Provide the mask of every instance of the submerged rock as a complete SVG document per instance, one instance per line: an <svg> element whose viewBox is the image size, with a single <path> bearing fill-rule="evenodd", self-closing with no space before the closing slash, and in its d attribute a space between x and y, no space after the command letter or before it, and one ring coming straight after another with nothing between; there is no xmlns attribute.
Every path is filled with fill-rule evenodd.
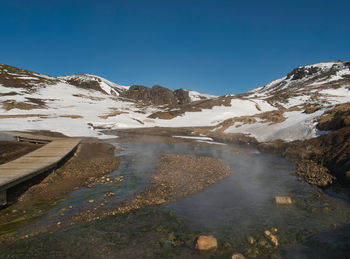
<svg viewBox="0 0 350 259"><path fill-rule="evenodd" d="M292 204L292 199L290 197L286 196L276 196L275 199L276 204Z"/></svg>
<svg viewBox="0 0 350 259"><path fill-rule="evenodd" d="M195 244L196 249L201 250L211 250L216 249L218 245L217 242L216 238L211 235L207 236L203 235L201 235L197 238L196 242L196 246Z"/></svg>
<svg viewBox="0 0 350 259"><path fill-rule="evenodd" d="M248 243L250 244L254 244L255 243L255 239L251 236L249 236L248 239Z"/></svg>
<svg viewBox="0 0 350 259"><path fill-rule="evenodd" d="M264 233L265 235L274 246L277 247L279 243L278 244L278 239L276 235L273 235L270 231L266 230Z"/></svg>

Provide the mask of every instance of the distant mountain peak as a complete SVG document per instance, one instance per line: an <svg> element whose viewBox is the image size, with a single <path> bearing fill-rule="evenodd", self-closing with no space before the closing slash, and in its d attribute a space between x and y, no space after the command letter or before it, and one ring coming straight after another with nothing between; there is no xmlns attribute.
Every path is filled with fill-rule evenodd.
<svg viewBox="0 0 350 259"><path fill-rule="evenodd" d="M107 94L111 95L118 96L125 91L129 89L129 86L122 86L118 84L112 82L108 80L98 76L89 74L73 74L73 75L58 77L59 78L64 80L68 82L68 83L81 88L99 91L101 91Z"/></svg>
<svg viewBox="0 0 350 259"><path fill-rule="evenodd" d="M336 88L340 86L350 84L350 62L342 61L338 61L336 62L326 62L303 66L298 67L294 69L284 77L273 81L266 85L255 89L249 92L249 96L266 97L283 102L293 96L309 94L307 95L314 96L319 95L319 91L331 88Z"/></svg>

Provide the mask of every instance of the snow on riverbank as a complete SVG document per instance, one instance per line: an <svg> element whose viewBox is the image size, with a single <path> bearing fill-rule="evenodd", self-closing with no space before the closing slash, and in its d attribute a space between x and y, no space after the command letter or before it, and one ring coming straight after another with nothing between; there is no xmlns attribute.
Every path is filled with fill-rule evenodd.
<svg viewBox="0 0 350 259"><path fill-rule="evenodd" d="M317 135L315 119L322 115L325 109L323 109L311 114L307 114L300 111L293 111L284 113L284 117L286 117L286 120L280 123L276 123L274 124L270 122L264 123L259 122L251 124L245 124L238 127L234 125L226 129L224 133L243 133L251 136L256 138L260 142L273 140L278 139L282 139L286 141L291 141L301 139L307 139L318 136Z"/></svg>

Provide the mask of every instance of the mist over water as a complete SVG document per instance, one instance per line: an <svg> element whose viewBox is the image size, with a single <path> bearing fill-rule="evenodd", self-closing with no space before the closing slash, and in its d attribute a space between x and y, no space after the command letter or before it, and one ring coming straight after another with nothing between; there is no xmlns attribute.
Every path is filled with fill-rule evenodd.
<svg viewBox="0 0 350 259"><path fill-rule="evenodd" d="M300 237L313 240L315 236L323 236L332 231L333 235L332 244L338 244L343 236L350 234L349 228L341 227L349 224L350 207L346 202L326 194L319 198L317 196L318 189L304 182L299 182L293 173L295 165L276 155L261 153L254 148L214 145L202 146L178 144L146 144L135 143L124 146L128 150L135 152L151 163L154 167L162 154L174 154L204 156L209 156L222 159L231 166L232 174L221 181L197 193L160 207L163 211L172 211L177 216L190 224L193 231L212 234L219 238L230 238L235 237L243 239L248 235L261 234L266 230L273 228L279 229L282 241L281 250L285 258L329 258L329 252L318 250L319 242L312 242L306 246L299 241ZM289 196L294 202L290 205L276 205L274 196ZM148 164L138 163L138 172L152 171ZM339 226L344 230L334 231L334 226Z"/></svg>
<svg viewBox="0 0 350 259"><path fill-rule="evenodd" d="M162 155L167 154L173 154L199 156L208 156L221 159L231 166L232 172L230 176L208 187L197 193L168 204L152 208L166 213L171 212L178 218L184 221L189 227L188 231L194 233L212 234L222 242L226 239L232 243L238 242L244 249L249 247L247 240L248 235L263 235L264 231L273 228L277 228L280 242L279 248L284 258L328 258L331 253L317 247L326 242L328 249L331 244L339 244L349 236L350 209L349 203L335 197L325 194L320 198L316 197L317 188L311 186L306 183L297 181L296 176L292 174L295 166L279 156L261 153L254 148L246 147L215 145L195 145L194 142L169 144L161 142L137 141L124 143L112 143L117 147L115 155L121 158L120 166L107 177L124 177L124 182L95 183L93 188L82 188L73 192L62 201L49 210L31 226L25 228L35 229L49 222L56 222L63 219L59 215L64 208L73 207L69 212L65 211L65 216L71 216L75 213L93 208L93 204L87 203L92 198L95 205L105 201L105 208L115 209L123 201L132 199L134 195L144 190L149 184L149 177L155 173ZM274 196L289 196L294 202L290 205L276 205ZM100 225L89 226L91 231L99 231L98 227L114 220L111 218L101 221ZM109 192L114 192L115 196L108 198L108 203L103 195ZM74 231L81 232L83 228L77 227ZM327 236L333 237L328 241Z"/></svg>

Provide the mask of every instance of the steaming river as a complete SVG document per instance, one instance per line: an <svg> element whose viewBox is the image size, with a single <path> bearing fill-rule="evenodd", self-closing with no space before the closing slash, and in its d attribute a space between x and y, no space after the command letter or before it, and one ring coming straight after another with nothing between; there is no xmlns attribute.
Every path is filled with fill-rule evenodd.
<svg viewBox="0 0 350 259"><path fill-rule="evenodd" d="M162 154L184 154L200 156L210 156L222 159L232 167L232 174L223 180L195 194L165 205L142 209L129 215L107 217L98 222L79 225L53 235L52 244L48 240L45 244L49 247L58 245L72 251L72 256L77 252L75 244L79 243L80 255L90 257L91 253L83 254L90 249L92 244L102 251L108 251L100 257L118 258L118 253L122 251L120 257L133 258L125 252L130 250L144 257L202 257L198 253L189 249L194 236L199 233L215 235L221 245L214 256L218 258L227 258L235 252L243 253L247 258L346 258L350 244L349 239L350 206L348 202L328 192L318 197L318 189L296 179L293 173L294 165L275 155L260 153L253 148L245 148L216 145L174 144L156 143L115 143L115 147L122 147L122 151L117 151L116 155L121 157L121 163L118 169L108 176L113 177L124 176L124 182L96 183L93 188L82 188L71 193L65 200L58 203L36 220L20 227L14 225L11 230L19 232L23 229L38 229L42 226L57 221L58 215L66 208L72 206L73 210L65 211L65 217L71 216L78 212L93 208L87 201L93 199L96 205L106 200L105 194L109 192L115 193L103 207L108 210L116 207L121 202L131 198L146 187L149 178L154 172ZM180 240L178 245L173 237L166 240L163 236L157 244L146 248L138 243L134 244L131 240L138 240L140 232L151 240L159 238L153 232L165 236L174 235ZM264 230L276 229L280 245L276 248L271 246L264 237ZM289 196L294 202L289 205L276 205L274 196ZM32 242L48 239L47 234L33 238ZM16 249L22 246L24 241L17 241ZM255 243L249 244L248 237L253 237ZM144 221L144 225L138 229L137 225ZM152 214L152 220L147 216ZM107 243L101 242L105 239Z"/></svg>

